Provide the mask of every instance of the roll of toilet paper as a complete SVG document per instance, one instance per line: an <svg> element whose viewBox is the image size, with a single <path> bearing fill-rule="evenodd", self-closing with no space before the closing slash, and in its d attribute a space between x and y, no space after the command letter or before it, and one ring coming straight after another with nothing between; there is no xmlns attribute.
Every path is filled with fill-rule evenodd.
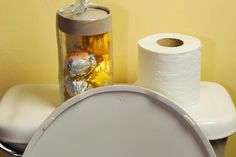
<svg viewBox="0 0 236 157"><path fill-rule="evenodd" d="M193 37L179 34L167 33L163 33L161 34L151 35L144 38L138 41L139 68L139 72L137 84L157 91L164 95L175 102L182 107L190 106L198 103L200 94L200 56L201 42L197 39Z"/></svg>

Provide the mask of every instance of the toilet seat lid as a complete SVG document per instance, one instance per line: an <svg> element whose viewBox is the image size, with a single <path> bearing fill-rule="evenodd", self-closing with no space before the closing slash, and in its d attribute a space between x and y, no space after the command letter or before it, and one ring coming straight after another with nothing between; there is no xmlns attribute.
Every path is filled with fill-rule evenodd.
<svg viewBox="0 0 236 157"><path fill-rule="evenodd" d="M67 156L90 157L145 157L174 157L216 157L213 149L207 139L193 120L180 108L174 103L158 93L144 88L124 85L116 85L114 86L104 87L91 90L79 96L76 96L63 104L54 112L48 117L35 134L27 147L23 157L63 157Z"/></svg>

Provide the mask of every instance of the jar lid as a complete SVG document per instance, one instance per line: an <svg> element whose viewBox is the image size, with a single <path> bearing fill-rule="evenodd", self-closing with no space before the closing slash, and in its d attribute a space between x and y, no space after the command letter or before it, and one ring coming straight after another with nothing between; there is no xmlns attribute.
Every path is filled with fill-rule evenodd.
<svg viewBox="0 0 236 157"><path fill-rule="evenodd" d="M74 14L72 11L74 7L74 5L62 8L57 11L57 27L62 31L68 34L81 35L88 35L101 34L107 32L111 30L111 10L104 6L99 5L95 4L89 4L89 5L86 11L80 14Z"/></svg>

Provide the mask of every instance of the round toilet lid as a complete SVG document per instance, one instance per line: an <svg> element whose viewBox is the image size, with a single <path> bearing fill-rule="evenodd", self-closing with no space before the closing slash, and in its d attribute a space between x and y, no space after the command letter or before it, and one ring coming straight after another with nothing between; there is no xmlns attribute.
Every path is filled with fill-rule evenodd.
<svg viewBox="0 0 236 157"><path fill-rule="evenodd" d="M177 157L216 157L213 149L208 141L194 121L181 109L174 103L157 93L153 91L139 87L122 85L115 85L91 90L79 96L73 98L66 102L53 112L41 126L31 140L23 156L24 157L63 157L67 156L86 157Z"/></svg>

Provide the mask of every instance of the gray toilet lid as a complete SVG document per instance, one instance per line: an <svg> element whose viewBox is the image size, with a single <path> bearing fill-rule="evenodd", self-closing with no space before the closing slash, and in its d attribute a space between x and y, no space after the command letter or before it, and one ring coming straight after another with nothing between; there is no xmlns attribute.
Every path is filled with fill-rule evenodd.
<svg viewBox="0 0 236 157"><path fill-rule="evenodd" d="M203 157L216 157L213 149L208 141L194 121L180 108L174 103L157 93L153 91L139 87L123 85L115 85L91 90L81 95L75 97L66 102L53 112L41 126L31 140L23 156L24 157L115 157Z"/></svg>

